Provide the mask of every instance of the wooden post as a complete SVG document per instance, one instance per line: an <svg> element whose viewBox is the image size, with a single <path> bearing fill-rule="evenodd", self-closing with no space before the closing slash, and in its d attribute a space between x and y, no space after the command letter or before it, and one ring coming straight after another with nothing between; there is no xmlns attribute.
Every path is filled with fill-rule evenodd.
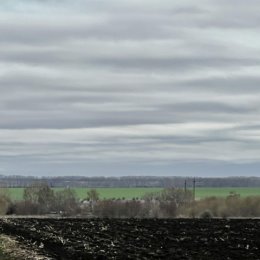
<svg viewBox="0 0 260 260"><path fill-rule="evenodd" d="M193 183L193 196L194 202L196 197L195 198L196 193L195 195L196 185L196 181L194 176Z"/></svg>

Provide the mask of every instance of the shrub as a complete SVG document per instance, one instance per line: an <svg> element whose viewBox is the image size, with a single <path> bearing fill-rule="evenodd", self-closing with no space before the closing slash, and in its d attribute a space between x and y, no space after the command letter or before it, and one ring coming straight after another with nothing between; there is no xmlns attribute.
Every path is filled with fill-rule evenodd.
<svg viewBox="0 0 260 260"><path fill-rule="evenodd" d="M87 194L87 199L91 201L98 201L99 199L99 194L96 189L92 189L88 191Z"/></svg>
<svg viewBox="0 0 260 260"><path fill-rule="evenodd" d="M79 205L78 200L76 197L75 191L72 190L68 188L63 190L55 192L55 211L61 212L63 215L68 216L76 215L76 214L80 213L80 209Z"/></svg>
<svg viewBox="0 0 260 260"><path fill-rule="evenodd" d="M159 205L161 213L161 216L164 217L168 218L171 217L176 217L177 213L177 205L175 201L161 201Z"/></svg>
<svg viewBox="0 0 260 260"><path fill-rule="evenodd" d="M11 204L11 202L9 198L3 195L1 196L0 197L0 215L6 215Z"/></svg>
<svg viewBox="0 0 260 260"><path fill-rule="evenodd" d="M209 219L213 217L213 216L210 210L206 210L200 214L200 218L207 219Z"/></svg>
<svg viewBox="0 0 260 260"><path fill-rule="evenodd" d="M29 201L21 201L14 203L13 208L13 213L17 215L38 215L40 211L39 206L39 204Z"/></svg>
<svg viewBox="0 0 260 260"><path fill-rule="evenodd" d="M24 194L23 196L26 203L26 206L30 206L29 207L33 205L33 208L37 203L38 207L38 214L44 214L48 213L54 209L55 205L55 198L53 190L49 187L47 183L35 183L30 186L24 189ZM30 210L31 209L27 210L30 211Z"/></svg>

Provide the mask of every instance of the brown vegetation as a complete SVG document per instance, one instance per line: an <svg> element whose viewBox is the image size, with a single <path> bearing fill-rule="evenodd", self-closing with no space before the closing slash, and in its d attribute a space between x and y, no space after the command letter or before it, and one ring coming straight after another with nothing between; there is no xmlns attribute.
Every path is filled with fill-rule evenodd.
<svg viewBox="0 0 260 260"><path fill-rule="evenodd" d="M190 207L183 209L183 214L189 217L199 217L203 212L208 211L211 213L212 217L260 217L260 197L256 196L241 198L238 194L234 193L230 193L230 195L225 198L212 197L196 201Z"/></svg>
<svg viewBox="0 0 260 260"><path fill-rule="evenodd" d="M74 191L69 188L55 192L45 183L37 184L27 187L24 191L24 201L12 202L7 194L0 193L0 214L33 215L58 214L62 216L72 216L79 215L91 217L126 218L164 218L187 217L199 217L203 218L218 217L224 218L229 217L260 217L260 196L242 198L239 194L232 192L226 198L212 197L194 201L191 191L184 191L183 189L167 188L160 192L146 194L142 199L123 200L117 199L101 200L97 191L93 189L87 193L87 200L80 202L77 198Z"/></svg>
<svg viewBox="0 0 260 260"><path fill-rule="evenodd" d="M11 200L9 203L6 212L10 214L23 215L42 215L54 213L58 214L65 216L71 216L80 213L80 207L79 202L73 190L67 188L63 190L55 192L45 183L37 183L27 187L24 191L23 200L11 203ZM5 197L0 197L0 211L5 209L1 206L1 200Z"/></svg>

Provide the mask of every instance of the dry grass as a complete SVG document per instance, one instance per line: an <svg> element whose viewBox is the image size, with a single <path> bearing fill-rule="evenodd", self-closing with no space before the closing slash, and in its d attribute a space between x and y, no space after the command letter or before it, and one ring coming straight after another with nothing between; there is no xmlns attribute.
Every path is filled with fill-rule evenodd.
<svg viewBox="0 0 260 260"><path fill-rule="evenodd" d="M51 260L53 259L39 254L36 250L27 248L26 246L21 244L13 237L1 234L0 237L0 244L1 250L3 254L0 259L7 260L22 260L20 259L29 260Z"/></svg>

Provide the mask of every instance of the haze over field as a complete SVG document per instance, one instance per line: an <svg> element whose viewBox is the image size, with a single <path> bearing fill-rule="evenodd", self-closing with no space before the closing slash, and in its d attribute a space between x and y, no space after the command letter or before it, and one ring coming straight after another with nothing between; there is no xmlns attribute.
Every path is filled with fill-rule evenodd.
<svg viewBox="0 0 260 260"><path fill-rule="evenodd" d="M260 40L259 1L223 0L180 1L158 0L120 0L100 1L80 0L70 1L2 0L0 4L0 174L61 175L196 175L204 176L260 175L260 119Z"/></svg>

